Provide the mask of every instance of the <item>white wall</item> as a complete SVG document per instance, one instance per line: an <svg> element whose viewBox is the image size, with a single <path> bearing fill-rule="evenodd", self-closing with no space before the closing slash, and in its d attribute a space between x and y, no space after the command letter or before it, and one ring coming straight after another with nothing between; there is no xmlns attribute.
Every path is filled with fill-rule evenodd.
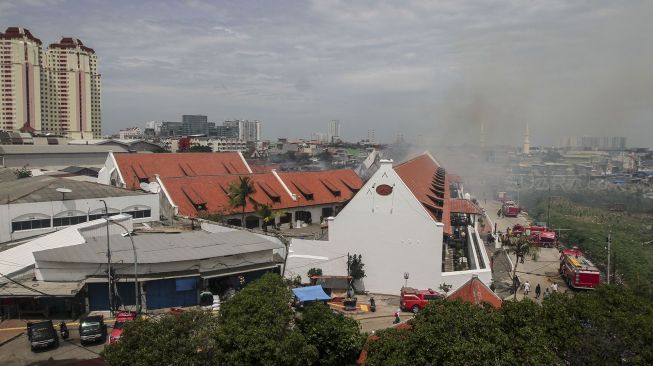
<svg viewBox="0 0 653 366"><path fill-rule="evenodd" d="M98 175L97 182L101 184L107 185L111 185L112 179L116 182L115 186L124 187L125 184L120 175L116 161L112 152L111 151L108 155L103 167L99 170Z"/></svg>
<svg viewBox="0 0 653 366"><path fill-rule="evenodd" d="M389 294L398 294L404 283L404 273L408 271L410 278L408 282L410 286L422 288L436 288L442 283L440 276L442 261L441 257L443 234L443 225L434 221L430 215L403 182L392 168L391 163L385 162L380 168L329 225L329 241L322 244L324 248L333 253L332 257L349 254L361 254L367 276L363 281L366 291ZM381 184L393 185L393 192L387 196L382 196L376 193L375 187ZM323 273L339 275L344 273ZM298 255L311 253L295 253ZM289 261L289 269L293 265Z"/></svg>
<svg viewBox="0 0 653 366"><path fill-rule="evenodd" d="M13 204L5 205L0 205L0 243L18 239L30 237L63 229L64 227L52 227L48 228L19 231L12 233L12 221L19 218L32 216L39 217L54 217L63 212L71 211L75 211L79 213L90 214L101 213L104 209L104 204L98 200L103 199L107 202L110 213L115 212L121 212L137 206L141 209L151 208L151 216L148 218L134 219L134 222L147 222L159 220L159 196L156 194L143 194L141 195L99 198L95 199L72 200Z"/></svg>

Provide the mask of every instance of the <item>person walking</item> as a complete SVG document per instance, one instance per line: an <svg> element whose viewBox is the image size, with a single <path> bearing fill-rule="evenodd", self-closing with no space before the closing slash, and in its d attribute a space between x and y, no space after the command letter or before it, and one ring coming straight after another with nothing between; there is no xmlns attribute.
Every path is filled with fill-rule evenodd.
<svg viewBox="0 0 653 366"><path fill-rule="evenodd" d="M400 310L397 310L394 314L395 318L393 324L397 324L401 322L400 316L399 313L400 315Z"/></svg>
<svg viewBox="0 0 653 366"><path fill-rule="evenodd" d="M530 290L530 286L531 286L528 280L524 283L524 296L528 296Z"/></svg>
<svg viewBox="0 0 653 366"><path fill-rule="evenodd" d="M551 286L552 292L557 292L558 290L558 286L557 282L553 282Z"/></svg>
<svg viewBox="0 0 653 366"><path fill-rule="evenodd" d="M548 287L545 290L544 294L543 295L543 300L547 299L550 295L551 294Z"/></svg>
<svg viewBox="0 0 653 366"><path fill-rule="evenodd" d="M541 287L539 283L538 283L535 289L535 296L536 294L535 298L538 299L539 299L539 298L541 294Z"/></svg>

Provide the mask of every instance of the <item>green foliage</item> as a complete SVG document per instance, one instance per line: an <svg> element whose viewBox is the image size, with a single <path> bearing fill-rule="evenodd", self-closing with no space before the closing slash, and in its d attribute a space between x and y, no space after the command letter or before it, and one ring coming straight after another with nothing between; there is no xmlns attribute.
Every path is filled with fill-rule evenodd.
<svg viewBox="0 0 653 366"><path fill-rule="evenodd" d="M317 347L319 354L319 358L316 364L326 366L353 365L358 357L363 343L364 337L360 332L358 322L341 314L334 314L330 308L326 305L321 303L314 303L304 309L301 320L297 323L299 328L306 338L309 343Z"/></svg>
<svg viewBox="0 0 653 366"><path fill-rule="evenodd" d="M32 172L26 165L21 168L19 168L14 170L14 173L18 179L32 177Z"/></svg>
<svg viewBox="0 0 653 366"><path fill-rule="evenodd" d="M272 274L266 274L260 279L251 283L221 307L221 315L219 319L219 332L217 338L217 342L222 352L216 357L218 364L239 365L254 365L258 364L275 365L302 365L311 364L318 358L318 352L315 346L308 344L304 336L296 329L292 327L293 319L293 311L290 306L292 295L278 275Z"/></svg>
<svg viewBox="0 0 653 366"><path fill-rule="evenodd" d="M216 351L215 335L217 331L217 321L209 312L191 311L176 315L166 315L153 319L140 319L127 323L122 337L119 343L105 347L101 354L105 361L113 366L144 365L180 365L211 364Z"/></svg>
<svg viewBox="0 0 653 366"><path fill-rule="evenodd" d="M369 343L367 365L405 364L418 365L518 365L524 364L535 365L555 365L560 363L555 354L547 349L547 340L542 330L538 330L535 324L527 324L534 316L520 320L521 315L536 310L527 302L515 304L499 311L489 306L483 307L458 301L437 300L429 302L424 311L420 312L412 322L412 328L407 330L388 329L377 333L381 339ZM524 325L523 329L510 329L513 324Z"/></svg>
<svg viewBox="0 0 653 366"><path fill-rule="evenodd" d="M440 283L439 289L445 293L445 296L451 290L452 286L452 285L444 283L442 283L441 285Z"/></svg>
<svg viewBox="0 0 653 366"><path fill-rule="evenodd" d="M607 205L601 202L612 200L607 195L605 200L596 199L596 203L587 206L563 197L557 196L551 200L550 211L550 226L555 229L566 229L561 231L561 241L566 247L578 246L590 257L599 268L606 272L607 263L606 238L612 226L612 273L618 273L614 281L618 283L624 282L636 292L653 300L653 244L641 245L653 238L653 227L649 216L612 212L600 207ZM527 209L537 221L546 221L548 208L548 196L535 193L525 195L528 204ZM562 194L561 192L555 192L551 195Z"/></svg>
<svg viewBox="0 0 653 366"><path fill-rule="evenodd" d="M309 278L313 276L322 276L323 272L321 268L310 268L307 273L307 274Z"/></svg>
<svg viewBox="0 0 653 366"><path fill-rule="evenodd" d="M350 276L355 280L359 280L367 276L365 275L364 264L362 261L362 255L352 254L354 255L350 255L348 259L349 271Z"/></svg>
<svg viewBox="0 0 653 366"><path fill-rule="evenodd" d="M192 146L187 150L184 152L213 152L213 149L209 146L193 145L195 146Z"/></svg>
<svg viewBox="0 0 653 366"><path fill-rule="evenodd" d="M274 211L269 205L265 204L261 204L250 198L250 202L254 205L256 215L262 219L263 223L263 228L266 232L269 225L275 225L276 217L280 215L279 211Z"/></svg>
<svg viewBox="0 0 653 366"><path fill-rule="evenodd" d="M256 192L254 185L250 177L240 176L237 180L233 182L229 185L228 194L229 199L231 207L235 208L242 207L242 226L245 227L245 210L248 199Z"/></svg>

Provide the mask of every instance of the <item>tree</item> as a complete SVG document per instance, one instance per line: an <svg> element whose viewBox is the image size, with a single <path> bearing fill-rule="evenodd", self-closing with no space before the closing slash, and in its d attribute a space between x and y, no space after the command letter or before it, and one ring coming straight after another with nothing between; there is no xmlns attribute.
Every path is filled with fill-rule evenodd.
<svg viewBox="0 0 653 366"><path fill-rule="evenodd" d="M261 204L250 198L250 202L254 205L256 215L262 219L263 223L263 230L267 232L267 227L270 225L274 225L277 217L278 213L274 211L269 205L265 204Z"/></svg>
<svg viewBox="0 0 653 366"><path fill-rule="evenodd" d="M349 275L355 280L359 280L367 276L365 275L364 264L362 261L362 255L353 254L349 256L348 264L349 266Z"/></svg>
<svg viewBox="0 0 653 366"><path fill-rule="evenodd" d="M217 330L217 319L208 312L198 311L190 311L175 315L165 315L155 318L140 318L125 324L125 330L119 343L105 347L101 354L104 360L112 366L145 365L170 365L213 364L212 359L217 351L215 337Z"/></svg>
<svg viewBox="0 0 653 366"><path fill-rule="evenodd" d="M553 365L561 364L555 354L546 348L546 342L542 345L532 342L530 337L536 337L536 341L540 341L545 333L530 330L519 333L505 331L520 311L531 312L532 308L519 304L505 312L496 310L490 306L480 306L466 302L445 300L433 300L411 321L409 330L392 328L375 333L380 339L368 342L368 356L366 365L370 366L391 364L436 365L518 365L522 364ZM524 352L516 348L528 344ZM510 317L506 314L515 314Z"/></svg>
<svg viewBox="0 0 653 366"><path fill-rule="evenodd" d="M242 207L242 219L241 221L242 227L245 227L245 211L248 199L256 192L256 190L250 178L245 176L241 176L235 181L230 184L228 191L228 196L230 201L230 205L234 208Z"/></svg>
<svg viewBox="0 0 653 366"><path fill-rule="evenodd" d="M321 268L310 268L307 273L308 277L310 278L314 276L322 276L323 272Z"/></svg>
<svg viewBox="0 0 653 366"><path fill-rule="evenodd" d="M216 362L220 364L235 365L301 365L312 364L318 357L318 352L316 347L307 343L306 339L298 329L292 327L294 317L290 302L292 294L283 283L281 277L275 274L269 273L258 280L249 284L235 296L221 307L221 315L219 319L219 331L217 335L217 343L221 351L216 357Z"/></svg>
<svg viewBox="0 0 653 366"><path fill-rule="evenodd" d="M504 251L507 255L514 254L516 258L513 265L511 276L513 280L514 299L516 299L517 289L516 273L520 258L524 258L529 255L533 260L537 260L537 254L539 253L539 249L528 235L516 234L518 235L506 235L503 241L503 250L495 252L496 255Z"/></svg>
<svg viewBox="0 0 653 366"><path fill-rule="evenodd" d="M334 314L328 306L322 303L316 302L306 307L302 314L301 320L298 321L298 327L304 335L309 343L315 345L319 353L319 358L315 364L326 366L353 365L359 355L364 340L363 336L360 332L358 322L352 318L346 317L340 313Z"/></svg>
<svg viewBox="0 0 653 366"><path fill-rule="evenodd" d="M25 165L21 168L19 168L14 170L14 174L16 175L17 179L32 177L32 172L28 167L28 165Z"/></svg>

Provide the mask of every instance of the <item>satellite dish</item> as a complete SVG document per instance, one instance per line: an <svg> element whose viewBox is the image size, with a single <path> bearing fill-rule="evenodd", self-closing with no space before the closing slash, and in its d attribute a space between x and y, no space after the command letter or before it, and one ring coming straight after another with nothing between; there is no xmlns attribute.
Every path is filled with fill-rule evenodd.
<svg viewBox="0 0 653 366"><path fill-rule="evenodd" d="M144 192L149 192L149 184L145 182L141 182L140 185L141 190L146 191Z"/></svg>
<svg viewBox="0 0 653 366"><path fill-rule="evenodd" d="M149 183L149 191L152 193L159 193L161 189L160 184L156 182L153 182Z"/></svg>

